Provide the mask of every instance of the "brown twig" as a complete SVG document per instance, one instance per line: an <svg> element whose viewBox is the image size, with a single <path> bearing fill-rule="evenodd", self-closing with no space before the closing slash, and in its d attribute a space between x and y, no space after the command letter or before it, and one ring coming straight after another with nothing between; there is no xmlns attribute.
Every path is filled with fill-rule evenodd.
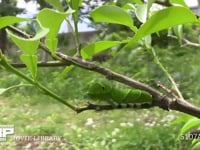
<svg viewBox="0 0 200 150"><path fill-rule="evenodd" d="M39 67L53 67L66 66L66 63L60 62L40 62L36 65ZM23 68L27 66L23 63L12 63L9 65L13 65L11 66L18 68Z"/></svg>
<svg viewBox="0 0 200 150"><path fill-rule="evenodd" d="M165 86L159 81L158 83L157 81L157 86L161 88L165 91L170 95L176 99L178 99L177 95L170 89Z"/></svg>
<svg viewBox="0 0 200 150"><path fill-rule="evenodd" d="M177 95L180 99L184 99L181 92L180 91L176 83L170 74L160 61L153 47L152 46L151 50L153 54L154 58L156 62L159 66L164 72L167 77L171 83Z"/></svg>
<svg viewBox="0 0 200 150"><path fill-rule="evenodd" d="M108 79L117 81L135 88L139 89L144 90L152 94L153 98L153 106L157 106L165 110L171 110L169 109L175 110L189 114L197 117L200 118L200 108L191 104L185 100L183 99L178 99L175 101L172 100L172 98L165 96L161 93L155 89L143 83L137 81L133 79L118 73L114 72L113 71L108 69L109 68L102 67L91 62L86 61L76 57L73 57L65 55L59 52L57 52L56 55L66 61L72 64L85 69L99 73L103 75L108 78Z"/></svg>
<svg viewBox="0 0 200 150"><path fill-rule="evenodd" d="M192 42L185 38L182 39L185 44L181 46L189 46L198 47L199 49L200 45L199 43L196 43ZM175 36L173 35L168 35L168 37L175 39L179 39Z"/></svg>

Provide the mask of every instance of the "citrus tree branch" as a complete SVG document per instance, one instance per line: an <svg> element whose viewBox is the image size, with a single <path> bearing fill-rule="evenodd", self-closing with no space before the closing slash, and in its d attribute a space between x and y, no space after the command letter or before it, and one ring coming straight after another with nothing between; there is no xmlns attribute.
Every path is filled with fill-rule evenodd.
<svg viewBox="0 0 200 150"><path fill-rule="evenodd" d="M174 100L171 98L164 95L157 90L153 88L148 85L123 75L115 72L109 69L98 65L92 62L86 61L81 59L77 57L72 57L64 54L60 52L57 52L56 55L61 58L65 61L72 64L85 69L99 73L103 75L110 80L114 80L130 86L139 89L144 90L150 93L153 97L153 101L152 105L155 106L157 106L165 110L174 110L178 111L195 116L199 118L200 118L200 108L190 103L183 99L178 99Z"/></svg>
<svg viewBox="0 0 200 150"><path fill-rule="evenodd" d="M164 72L171 83L172 84L177 95L180 99L184 99L181 92L180 91L176 83L165 67L163 66L158 57L156 54L156 53L154 49L155 48L151 48L155 61L163 71Z"/></svg>
<svg viewBox="0 0 200 150"><path fill-rule="evenodd" d="M168 111L170 110L174 110L178 111L195 116L199 118L200 118L200 108L190 103L183 99L178 99L174 100L170 97L166 96L157 90L153 88L146 84L140 82L128 77L113 71L107 68L98 65L92 62L87 61L80 59L82 58L68 56L60 52L56 52L56 56L52 56L51 53L47 47L42 43L40 43L40 48L45 51L53 57L53 58L65 63L66 63L66 67L68 65L74 65L82 68L88 70L96 72L106 77L110 80L114 80L130 86L139 89L144 90L150 93L153 97L152 107L153 106L157 106L163 109ZM95 109L95 111L97 107L93 107L93 105L89 105L84 108L76 108L76 112L80 112L80 110L84 110ZM20 31L15 29L15 27L8 27L13 29L11 30L24 37L29 38L27 35Z"/></svg>

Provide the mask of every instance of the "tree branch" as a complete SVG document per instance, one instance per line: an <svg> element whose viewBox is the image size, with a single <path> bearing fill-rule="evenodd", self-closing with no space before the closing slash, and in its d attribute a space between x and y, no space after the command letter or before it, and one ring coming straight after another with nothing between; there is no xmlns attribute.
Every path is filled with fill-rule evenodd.
<svg viewBox="0 0 200 150"><path fill-rule="evenodd" d="M57 61L51 62L53 61L49 62L40 62L36 65L39 67L53 67L66 66L66 63L61 62ZM9 65L11 65L16 68L23 68L27 66L23 63L12 63Z"/></svg>
<svg viewBox="0 0 200 150"><path fill-rule="evenodd" d="M183 99L178 99L174 100L171 98L164 95L157 90L145 84L128 77L121 74L115 72L107 68L97 65L92 62L86 61L76 57L72 57L64 54L60 52L56 52L56 56L52 56L52 55L48 48L42 43L40 43L40 48L47 52L49 54L54 58L62 62L66 62L66 65L72 64L85 69L96 72L103 75L109 79L110 80L114 80L130 86L139 89L144 90L152 94L153 98L152 106L157 106L165 110L169 111L170 109L178 111L195 116L199 118L200 118L200 108L197 107ZM19 34L24 37L29 38L26 34L23 34L23 32L17 30L16 31L14 27L12 27L13 31ZM76 112L80 112L80 109L85 110L87 110L84 108L76 108ZM87 107L91 109L92 109L91 106L85 106ZM94 109L96 110L95 106Z"/></svg>
<svg viewBox="0 0 200 150"><path fill-rule="evenodd" d="M166 75L169 80L174 88L177 95L180 99L184 99L181 92L180 91L176 83L172 77L167 70L166 68L165 70L165 68L160 61L154 49L155 48L151 48L151 50L153 54L154 58L156 62Z"/></svg>
<svg viewBox="0 0 200 150"><path fill-rule="evenodd" d="M67 62L82 68L99 73L103 75L109 79L110 80L114 80L130 86L139 89L144 90L150 93L153 97L153 101L152 105L155 106L157 106L165 110L170 110L170 109L178 111L192 115L197 117L200 118L200 108L191 104L185 100L181 99L182 100L178 99L174 100L172 98L165 96L161 93L155 89L143 83L137 81L133 79L118 73L114 72L111 70L107 68L100 66L97 65L92 62L86 61L76 57L72 57L64 54L60 52L56 52L56 55L61 58L63 59L61 60L67 61ZM90 107L89 107L90 109L92 108Z"/></svg>

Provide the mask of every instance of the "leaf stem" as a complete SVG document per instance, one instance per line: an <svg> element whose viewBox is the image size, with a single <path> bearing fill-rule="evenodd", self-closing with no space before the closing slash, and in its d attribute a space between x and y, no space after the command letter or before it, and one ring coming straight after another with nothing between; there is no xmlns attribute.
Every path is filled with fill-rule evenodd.
<svg viewBox="0 0 200 150"><path fill-rule="evenodd" d="M167 70L160 61L153 47L151 47L151 50L155 60L158 65L163 71L166 75L169 80L172 84L176 92L176 93L180 99L184 99L176 83L172 77Z"/></svg>
<svg viewBox="0 0 200 150"><path fill-rule="evenodd" d="M78 21L77 17L78 19L77 15L78 17L78 12L76 12L71 16L73 16L74 24L75 32L74 30L75 34L75 41L77 52L78 57L81 58L81 54L80 49L81 51L80 42L79 36L78 25Z"/></svg>
<svg viewBox="0 0 200 150"><path fill-rule="evenodd" d="M0 63L4 68L20 77L24 79L33 85L42 90L45 94L50 96L63 104L69 107L73 110L76 111L76 108L64 100L56 94L51 91L38 82L28 77L24 74L13 67L9 64L7 62L5 56L3 56L0 52Z"/></svg>

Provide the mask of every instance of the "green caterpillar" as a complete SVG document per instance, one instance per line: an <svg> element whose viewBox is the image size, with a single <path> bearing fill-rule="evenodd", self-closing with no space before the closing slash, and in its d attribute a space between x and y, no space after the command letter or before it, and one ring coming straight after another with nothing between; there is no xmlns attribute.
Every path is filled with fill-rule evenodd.
<svg viewBox="0 0 200 150"><path fill-rule="evenodd" d="M121 89L115 88L108 82L96 81L98 82L93 81L93 82L89 84L89 87L87 95L93 100L99 100L108 102L113 104L117 107L134 107L132 108L141 107L146 107L147 105L151 105L152 101L152 95L145 91L139 90L125 89L119 88Z"/></svg>

